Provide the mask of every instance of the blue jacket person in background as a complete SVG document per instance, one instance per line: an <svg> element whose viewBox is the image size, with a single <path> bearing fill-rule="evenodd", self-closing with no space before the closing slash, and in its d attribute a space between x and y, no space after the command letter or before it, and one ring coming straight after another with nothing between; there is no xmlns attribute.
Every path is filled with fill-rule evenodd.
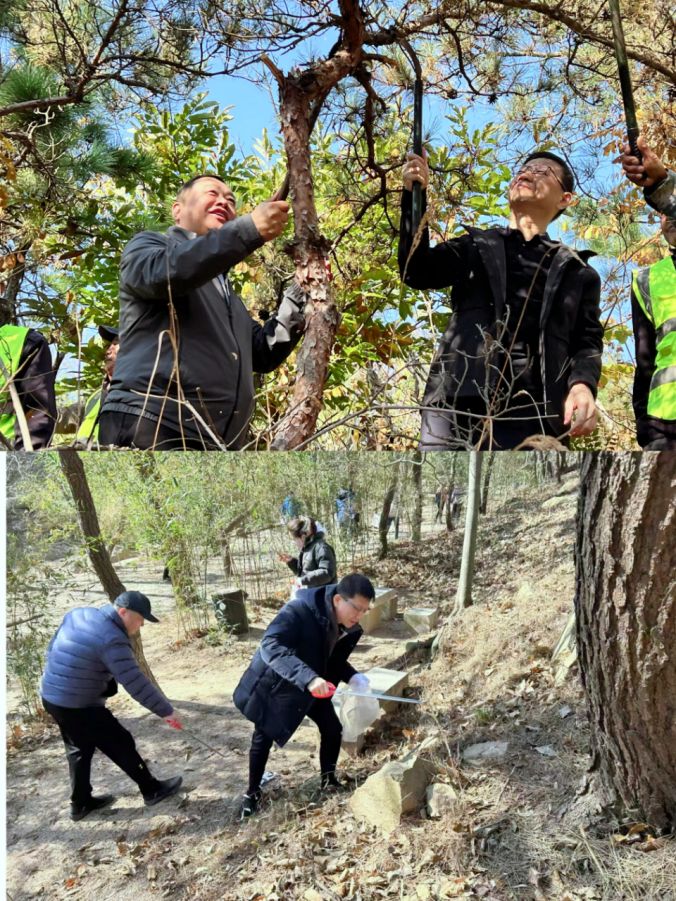
<svg viewBox="0 0 676 901"><path fill-rule="evenodd" d="M48 647L46 665L41 684L43 706L58 724L64 743L69 764L71 785L71 818L76 821L114 801L113 795L93 796L90 781L91 761L97 748L116 764L138 785L146 805L153 805L176 792L182 783L182 776L160 781L153 777L137 750L132 736L106 707L106 699L117 692L117 683L122 684L131 696L150 711L165 719L173 728L181 728L170 702L142 673L133 654L130 636L137 634L146 621L157 623L148 598L138 591L126 591L114 600L114 604L100 608L88 607L76 608L67 613Z"/></svg>
<svg viewBox="0 0 676 901"><path fill-rule="evenodd" d="M369 579L360 574L349 574L337 584L307 590L282 608L266 630L260 645L234 692L234 704L255 726L250 752L249 784L240 809L240 818L250 817L256 810L260 799L260 784L273 742L282 747L288 742L306 715L316 723L320 731L320 768L322 789L341 786L334 773L340 750L342 728L329 696L328 681L337 684L341 680L363 689L368 687L368 680L351 666L348 660L363 632L358 622L375 596L375 590Z"/></svg>

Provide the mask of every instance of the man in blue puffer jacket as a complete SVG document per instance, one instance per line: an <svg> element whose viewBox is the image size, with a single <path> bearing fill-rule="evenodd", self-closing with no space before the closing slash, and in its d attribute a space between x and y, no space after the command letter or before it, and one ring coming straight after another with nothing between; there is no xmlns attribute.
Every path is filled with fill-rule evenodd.
<svg viewBox="0 0 676 901"><path fill-rule="evenodd" d="M336 584L309 589L283 607L268 627L250 665L242 677L233 695L235 705L255 726L250 752L249 769L249 785L240 809L241 820L256 812L260 798L260 784L273 742L281 747L290 739L306 715L316 723L320 732L320 765L322 790L331 790L341 786L334 773L340 750L342 728L331 701L328 683L338 684L341 680L360 690L368 689L368 679L354 669L347 660L363 633L359 621L376 594L372 583L362 574L350 574Z"/></svg>
<svg viewBox="0 0 676 901"><path fill-rule="evenodd" d="M179 776L164 780L155 779L136 749L133 737L106 707L106 699L116 693L118 681L136 701L177 729L181 727L170 702L142 673L133 654L130 636L137 634L146 621L159 622L152 613L149 599L138 591L126 591L114 600L113 606L77 608L68 612L49 645L41 686L42 704L58 724L64 743L70 771L71 791L71 818L76 821L114 801L113 795L93 796L90 781L91 761L97 748L121 768L138 786L147 805L153 805L178 791L183 779Z"/></svg>

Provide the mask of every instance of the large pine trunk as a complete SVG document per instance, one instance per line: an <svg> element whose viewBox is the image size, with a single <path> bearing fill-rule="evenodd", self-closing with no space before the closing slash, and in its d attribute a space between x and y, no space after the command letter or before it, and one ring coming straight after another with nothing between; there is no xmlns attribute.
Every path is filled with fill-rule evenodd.
<svg viewBox="0 0 676 901"><path fill-rule="evenodd" d="M106 545L101 533L96 508L91 493L82 459L76 450L63 448L58 451L62 470L67 481L76 507L78 518L89 558L104 590L111 602L126 590L113 565ZM131 643L138 665L147 678L157 686L157 682L148 664L144 654L140 632L131 637Z"/></svg>
<svg viewBox="0 0 676 901"><path fill-rule="evenodd" d="M659 454L588 454L583 464L576 548L576 611L578 656L591 727L592 762L590 784L602 805L615 805L633 817L639 817L660 828L676 825L676 547L674 526L676 517L676 455L667 452Z"/></svg>

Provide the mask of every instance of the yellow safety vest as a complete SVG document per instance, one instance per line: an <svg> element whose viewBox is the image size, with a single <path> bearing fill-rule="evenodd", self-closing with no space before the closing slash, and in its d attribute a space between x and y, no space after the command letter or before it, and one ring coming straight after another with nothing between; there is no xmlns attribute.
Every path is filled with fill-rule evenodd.
<svg viewBox="0 0 676 901"><path fill-rule="evenodd" d="M676 266L670 256L653 265L634 273L633 280L634 293L645 314L655 327L656 337L656 348L655 371L651 381L647 409L648 415L665 420L676 420Z"/></svg>
<svg viewBox="0 0 676 901"><path fill-rule="evenodd" d="M0 432L8 441L13 442L16 436L16 417L9 389L9 380L17 376L21 356L29 329L28 327L5 325L0 328L0 359L3 365L0 369Z"/></svg>
<svg viewBox="0 0 676 901"><path fill-rule="evenodd" d="M84 442L98 442L99 427L98 418L100 413L102 389L98 389L86 402L85 411L85 417L77 432L76 440Z"/></svg>

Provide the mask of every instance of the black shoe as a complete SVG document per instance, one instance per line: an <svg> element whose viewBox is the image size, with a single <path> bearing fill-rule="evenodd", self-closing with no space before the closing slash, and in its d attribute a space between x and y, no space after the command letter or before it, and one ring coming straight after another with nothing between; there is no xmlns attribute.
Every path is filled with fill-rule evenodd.
<svg viewBox="0 0 676 901"><path fill-rule="evenodd" d="M92 796L88 801L81 805L76 805L71 802L70 818L74 821L78 821L84 818L93 811L103 808L113 803L115 799L113 795L108 794L101 796Z"/></svg>
<svg viewBox="0 0 676 901"><path fill-rule="evenodd" d="M321 777L320 789L322 793L331 794L346 790L349 787L344 783L337 779L334 772L329 774L326 774Z"/></svg>
<svg viewBox="0 0 676 901"><path fill-rule="evenodd" d="M152 792L147 794L143 794L144 801L146 806L153 806L170 796L176 793L179 789L182 783L182 775L165 780L156 780L157 788Z"/></svg>
<svg viewBox="0 0 676 901"><path fill-rule="evenodd" d="M245 794L240 805L238 817L240 821L248 818L252 816L257 812L261 796L261 792L255 792L251 794Z"/></svg>

